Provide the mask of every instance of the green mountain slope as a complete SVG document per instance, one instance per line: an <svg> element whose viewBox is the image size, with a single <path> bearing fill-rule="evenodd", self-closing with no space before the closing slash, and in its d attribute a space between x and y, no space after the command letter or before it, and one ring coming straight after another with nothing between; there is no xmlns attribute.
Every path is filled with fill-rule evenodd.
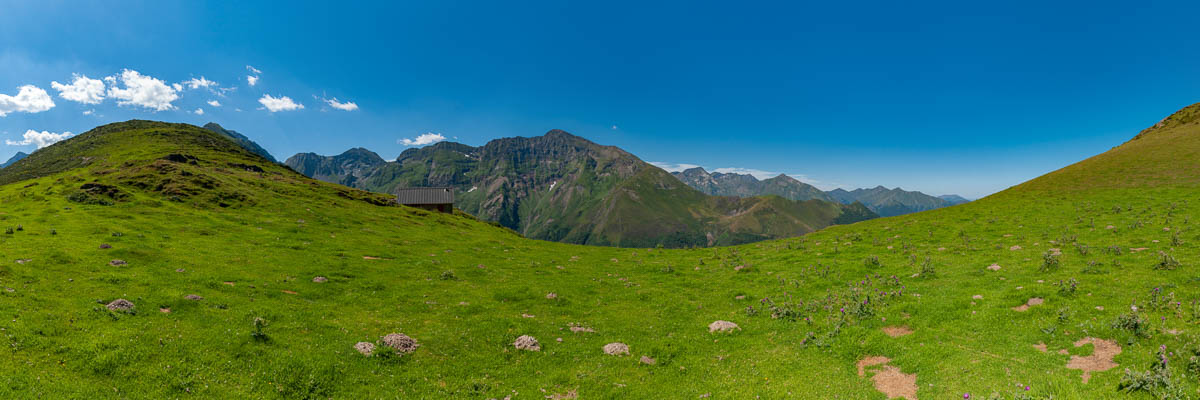
<svg viewBox="0 0 1200 400"><path fill-rule="evenodd" d="M270 153L255 142L244 135L232 130L228 130L215 123L211 122L204 125L203 128L227 137L247 150L251 152L259 155L273 162L278 162Z"/></svg>
<svg viewBox="0 0 1200 400"><path fill-rule="evenodd" d="M997 194L956 207L829 227L804 236L731 247L696 249L620 249L529 240L460 213L451 216L391 205L386 197L313 180L266 161L220 136L196 127L138 121L105 126L44 149L0 174L0 225L13 230L0 236L0 398L681 398L886 398L880 389L910 391L916 398L1087 399L1192 397L1200 387L1190 371L1197 344L1195 267L1200 261L1200 234L1192 223L1200 211L1200 172L1194 166L1200 146L1200 126L1185 119L1195 108L1115 149ZM420 347L397 357L380 340L392 332L411 336ZM517 350L513 344L524 334L537 339L540 351ZM627 345L628 355L607 355L603 349L614 342ZM717 320L738 325L726 333L709 331ZM108 310L119 298L134 303L130 311ZM355 351L360 342L378 345L370 357ZM656 185L651 177L626 182ZM635 199L624 195L612 207Z"/></svg>
<svg viewBox="0 0 1200 400"><path fill-rule="evenodd" d="M724 245L799 235L830 225L836 221L851 222L874 217L834 203L790 202L764 198L737 200L712 198L683 184L669 174L616 147L599 145L557 129L541 137L497 139L479 148L447 142L404 151L395 162L388 162L361 148L331 158L302 153L288 159L287 166L317 179L387 194L401 187L449 186L456 189L456 207L478 217L515 230L530 238L584 244L629 247L678 247ZM791 217L767 222L772 216L752 210L779 209Z"/></svg>
<svg viewBox="0 0 1200 400"><path fill-rule="evenodd" d="M688 185L709 195L722 196L748 197L770 195L775 195L789 199L801 201L815 199L833 202L835 199L819 189L784 174L764 180L760 180L749 174L723 173L709 173L702 168L696 167L672 174Z"/></svg>

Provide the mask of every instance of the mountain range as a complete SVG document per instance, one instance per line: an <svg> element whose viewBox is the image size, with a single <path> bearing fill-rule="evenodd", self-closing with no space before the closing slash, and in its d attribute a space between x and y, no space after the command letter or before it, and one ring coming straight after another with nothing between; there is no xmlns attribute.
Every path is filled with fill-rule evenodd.
<svg viewBox="0 0 1200 400"><path fill-rule="evenodd" d="M747 197L752 196L775 195L794 200L809 200L813 199L840 202L844 204L860 203L881 216L887 217L934 209L963 203L970 201L957 195L948 195L937 197L914 191L906 191L899 188L890 189L880 186L869 189L857 189L849 191L840 188L825 192L815 187L783 174L762 181L749 174L710 172L698 167L681 171L671 173L676 177L693 188L710 195Z"/></svg>
<svg viewBox="0 0 1200 400"><path fill-rule="evenodd" d="M878 216L862 204L842 204L824 199L793 200L778 196L710 196L687 185L669 173L617 147L600 145L560 130L552 130L541 136L496 139L479 148L449 141L407 150L391 163L367 149L355 148L334 157L301 152L284 163L298 172L320 180L381 193L393 193L397 188L443 186L455 188L457 209L514 230L530 238L584 244L630 247L680 247L726 245L804 234L833 224L850 223Z"/></svg>
<svg viewBox="0 0 1200 400"><path fill-rule="evenodd" d="M1 164L0 163L0 168L7 167L24 158L25 158L29 155L23 152L18 152L12 156L9 160Z"/></svg>

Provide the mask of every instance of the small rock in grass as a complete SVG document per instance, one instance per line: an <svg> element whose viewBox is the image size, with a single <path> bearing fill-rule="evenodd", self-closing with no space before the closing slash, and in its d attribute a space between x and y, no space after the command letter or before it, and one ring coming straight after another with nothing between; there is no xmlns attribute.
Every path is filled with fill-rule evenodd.
<svg viewBox="0 0 1200 400"><path fill-rule="evenodd" d="M1003 268L999 265L994 263L987 267L988 270L993 271L998 271L1002 269Z"/></svg>
<svg viewBox="0 0 1200 400"><path fill-rule="evenodd" d="M657 361L653 358L646 356L642 356L639 361L643 364L650 365L655 365Z"/></svg>
<svg viewBox="0 0 1200 400"><path fill-rule="evenodd" d="M194 301L198 301L203 300L203 297L193 294L189 294L184 297L185 299Z"/></svg>
<svg viewBox="0 0 1200 400"><path fill-rule="evenodd" d="M384 345L393 349L398 354L404 354L411 353L417 349L420 345L413 338L401 333L393 333L383 337L381 340Z"/></svg>
<svg viewBox="0 0 1200 400"><path fill-rule="evenodd" d="M117 299L107 304L106 308L112 311L128 311L134 307L134 303L131 302L125 299Z"/></svg>
<svg viewBox="0 0 1200 400"><path fill-rule="evenodd" d="M181 268L175 270L176 272L181 273L185 272L185 269Z"/></svg>
<svg viewBox="0 0 1200 400"><path fill-rule="evenodd" d="M101 249L111 249L112 247L111 245L107 244L102 244L98 247Z"/></svg>
<svg viewBox="0 0 1200 400"><path fill-rule="evenodd" d="M722 320L718 320L713 322L708 326L711 334L711 332L728 332L733 330L740 329L738 325L732 322Z"/></svg>
<svg viewBox="0 0 1200 400"><path fill-rule="evenodd" d="M515 340L513 344L515 348L520 350L535 351L540 351L541 347L538 341L534 337L526 335L522 335Z"/></svg>
<svg viewBox="0 0 1200 400"><path fill-rule="evenodd" d="M1018 245L1014 245L1009 248L1010 251L1014 251L1021 250L1022 248L1022 247Z"/></svg>
<svg viewBox="0 0 1200 400"><path fill-rule="evenodd" d="M739 295L734 297L736 298L734 299L739 300L743 300L747 297L744 295Z"/></svg>
<svg viewBox="0 0 1200 400"><path fill-rule="evenodd" d="M121 266L129 264L123 260L115 259L110 261L109 265L112 266Z"/></svg>
<svg viewBox="0 0 1200 400"><path fill-rule="evenodd" d="M33 261L30 259L18 259L17 258L16 263L20 264L24 264Z"/></svg>
<svg viewBox="0 0 1200 400"><path fill-rule="evenodd" d="M982 295L975 295L971 297L976 300L980 300L984 298L983 297Z"/></svg>
<svg viewBox="0 0 1200 400"><path fill-rule="evenodd" d="M547 299L555 299L559 296L556 293L552 292L550 293L549 293L544 297Z"/></svg>
<svg viewBox="0 0 1200 400"><path fill-rule="evenodd" d="M375 345L370 342L359 342L354 345L354 349L364 356L370 356L375 349Z"/></svg>
<svg viewBox="0 0 1200 400"><path fill-rule="evenodd" d="M604 353L610 355L629 355L629 348L626 344L617 342L615 343L610 343L604 346L603 349Z"/></svg>
<svg viewBox="0 0 1200 400"><path fill-rule="evenodd" d="M317 283L324 283L328 281L328 279L326 277L322 276L317 276L312 279L312 282Z"/></svg>

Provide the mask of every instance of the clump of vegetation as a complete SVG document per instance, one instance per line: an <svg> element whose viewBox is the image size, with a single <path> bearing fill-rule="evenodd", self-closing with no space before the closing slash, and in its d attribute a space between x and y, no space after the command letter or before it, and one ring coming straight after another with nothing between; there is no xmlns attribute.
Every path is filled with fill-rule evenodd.
<svg viewBox="0 0 1200 400"><path fill-rule="evenodd" d="M266 320L260 317L255 317L253 321L253 331L250 335L257 341L262 342L266 342L270 340L269 336L263 331L268 324Z"/></svg>
<svg viewBox="0 0 1200 400"><path fill-rule="evenodd" d="M919 276L923 278L931 278L936 277L936 271L930 257L926 257L920 268Z"/></svg>
<svg viewBox="0 0 1200 400"><path fill-rule="evenodd" d="M1119 389L1127 393L1144 392L1158 399L1186 399L1191 397L1183 389L1177 385L1171 374L1166 346L1162 344L1156 354L1156 359L1152 362L1147 370L1139 372L1127 368L1118 386Z"/></svg>
<svg viewBox="0 0 1200 400"><path fill-rule="evenodd" d="M1074 296L1078 285L1078 281L1074 278L1070 278L1066 280L1061 280L1056 284L1058 287L1058 294L1069 297Z"/></svg>
<svg viewBox="0 0 1200 400"><path fill-rule="evenodd" d="M458 279L454 271L450 270L445 270L447 271L443 271L439 276L439 279L444 280L456 280Z"/></svg>
<svg viewBox="0 0 1200 400"><path fill-rule="evenodd" d="M881 266L881 262L879 260L877 256L872 255L872 256L867 257L864 261L864 265L868 267L879 267Z"/></svg>
<svg viewBox="0 0 1200 400"><path fill-rule="evenodd" d="M1043 263L1039 268L1039 272L1050 272L1059 269L1061 263L1058 254L1050 251L1048 251L1043 254Z"/></svg>
<svg viewBox="0 0 1200 400"><path fill-rule="evenodd" d="M1132 311L1117 316L1111 324L1112 329L1128 331L1136 337L1149 337L1149 327L1147 321L1137 310L1135 305Z"/></svg>
<svg viewBox="0 0 1200 400"><path fill-rule="evenodd" d="M1159 257L1160 261L1153 267L1157 270L1173 270L1181 266L1181 263L1170 254L1162 251L1159 251Z"/></svg>

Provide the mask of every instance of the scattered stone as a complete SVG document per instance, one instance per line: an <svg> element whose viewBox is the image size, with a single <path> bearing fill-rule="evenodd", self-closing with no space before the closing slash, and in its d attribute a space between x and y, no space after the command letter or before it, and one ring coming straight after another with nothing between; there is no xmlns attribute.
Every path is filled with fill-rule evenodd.
<svg viewBox="0 0 1200 400"><path fill-rule="evenodd" d="M420 345L416 341L416 340L402 333L393 333L385 336L381 339L383 345L393 349L398 355L411 353L417 349Z"/></svg>
<svg viewBox="0 0 1200 400"><path fill-rule="evenodd" d="M135 304L125 299L117 299L107 304L106 308L112 311L126 311L131 310Z"/></svg>
<svg viewBox="0 0 1200 400"><path fill-rule="evenodd" d="M735 300L743 300L747 297L744 295L737 295L736 297L735 295Z"/></svg>
<svg viewBox="0 0 1200 400"><path fill-rule="evenodd" d="M289 290L281 290L282 293L294 295L298 294L297 292Z"/></svg>
<svg viewBox="0 0 1200 400"><path fill-rule="evenodd" d="M1116 228L1112 225L1108 225L1107 224L1106 229L1110 230Z"/></svg>
<svg viewBox="0 0 1200 400"><path fill-rule="evenodd" d="M595 331L591 328L587 327L577 324L569 324L569 331L576 333L594 333Z"/></svg>
<svg viewBox="0 0 1200 400"><path fill-rule="evenodd" d="M121 266L129 264L123 260L115 259L110 261L109 265L112 266Z"/></svg>
<svg viewBox="0 0 1200 400"><path fill-rule="evenodd" d="M563 339L561 337L557 337L559 338L556 338L556 342L561 343L563 342Z"/></svg>
<svg viewBox="0 0 1200 400"><path fill-rule="evenodd" d="M1104 309L1104 307L1102 306L1096 306L1095 308L1100 311L1103 311Z"/></svg>
<svg viewBox="0 0 1200 400"><path fill-rule="evenodd" d="M746 268L745 265L737 265L739 266L735 266L734 269L736 271L740 271Z"/></svg>
<svg viewBox="0 0 1200 400"><path fill-rule="evenodd" d="M548 299L552 299L550 300L557 299L558 295L552 291L545 296L547 300Z"/></svg>
<svg viewBox="0 0 1200 400"><path fill-rule="evenodd" d="M1061 256L1062 254L1061 249L1059 248L1050 248L1048 250L1051 256Z"/></svg>
<svg viewBox="0 0 1200 400"><path fill-rule="evenodd" d="M312 282L317 283L324 283L328 281L328 279L326 277L322 276L317 276L312 279Z"/></svg>
<svg viewBox="0 0 1200 400"><path fill-rule="evenodd" d="M1138 248L1130 248L1130 251L1133 252L1138 252L1146 250L1148 250L1149 249L1144 247L1140 247Z"/></svg>
<svg viewBox="0 0 1200 400"><path fill-rule="evenodd" d="M575 389L573 389L565 393L558 394L558 393L551 395L545 396L546 399L553 400L572 400L577 399L577 393Z"/></svg>
<svg viewBox="0 0 1200 400"><path fill-rule="evenodd" d="M111 249L112 247L111 245L107 244L101 244L99 247L99 249Z"/></svg>
<svg viewBox="0 0 1200 400"><path fill-rule="evenodd" d="M738 325L732 322L722 320L718 320L711 323L708 327L710 332L727 332L739 329L741 328Z"/></svg>
<svg viewBox="0 0 1200 400"><path fill-rule="evenodd" d="M1121 353L1121 348L1115 341L1099 339L1091 337L1086 337L1074 343L1075 348L1091 343L1094 347L1092 355L1086 356L1071 356L1065 368L1072 369L1079 369L1083 371L1082 378L1082 382L1086 384L1090 378L1091 372L1106 371L1119 365L1112 361L1114 356Z"/></svg>
<svg viewBox="0 0 1200 400"><path fill-rule="evenodd" d="M1014 251L1021 250L1022 248L1022 247L1018 245L1014 245L1010 247L1009 248L1010 251Z"/></svg>
<svg viewBox="0 0 1200 400"><path fill-rule="evenodd" d="M354 349L364 356L368 356L372 355L372 354L375 349L375 345L370 342L359 342L354 345Z"/></svg>
<svg viewBox="0 0 1200 400"><path fill-rule="evenodd" d="M1066 349L1060 349L1059 351L1058 349L1058 354L1063 355L1069 355L1069 351Z"/></svg>
<svg viewBox="0 0 1200 400"><path fill-rule="evenodd" d="M883 332L889 336L894 338L909 335L913 333L913 330L906 326L887 326L882 328Z"/></svg>
<svg viewBox="0 0 1200 400"><path fill-rule="evenodd" d="M160 307L159 311L162 313L170 313L171 311L172 310L168 307Z"/></svg>
<svg viewBox="0 0 1200 400"><path fill-rule="evenodd" d="M522 317L525 318L534 318L537 316L530 314L522 314Z"/></svg>
<svg viewBox="0 0 1200 400"><path fill-rule="evenodd" d="M363 259L366 260L380 260L381 258L382 257L368 256L363 256Z"/></svg>
<svg viewBox="0 0 1200 400"><path fill-rule="evenodd" d="M531 336L525 335L519 337L515 340L513 344L515 348L520 350L535 351L540 351L541 347L537 340Z"/></svg>
<svg viewBox="0 0 1200 400"><path fill-rule="evenodd" d="M185 272L185 269L181 268L179 268L175 270L176 272L181 273Z"/></svg>
<svg viewBox="0 0 1200 400"><path fill-rule="evenodd" d="M644 355L639 359L640 363L648 365L655 365L657 361L653 358Z"/></svg>
<svg viewBox="0 0 1200 400"><path fill-rule="evenodd" d="M193 294L189 294L184 297L185 299L195 301L199 301L204 299L204 298L198 295Z"/></svg>
<svg viewBox="0 0 1200 400"><path fill-rule="evenodd" d="M984 298L983 297L982 295L976 295L972 296L972 299L976 300L980 300Z"/></svg>
<svg viewBox="0 0 1200 400"><path fill-rule="evenodd" d="M15 262L19 264L24 264L32 261L32 259L17 259Z"/></svg>
<svg viewBox="0 0 1200 400"><path fill-rule="evenodd" d="M987 267L988 270L993 271L998 271L1002 269L1003 268L999 265L995 263L993 263Z"/></svg>
<svg viewBox="0 0 1200 400"><path fill-rule="evenodd" d="M227 281L223 282L223 284L231 286L235 286L237 284L234 282L230 281Z"/></svg>
<svg viewBox="0 0 1200 400"><path fill-rule="evenodd" d="M629 354L629 347L625 344L617 342L615 343L610 343L604 346L603 349L604 353L610 355L617 355L617 356Z"/></svg>

